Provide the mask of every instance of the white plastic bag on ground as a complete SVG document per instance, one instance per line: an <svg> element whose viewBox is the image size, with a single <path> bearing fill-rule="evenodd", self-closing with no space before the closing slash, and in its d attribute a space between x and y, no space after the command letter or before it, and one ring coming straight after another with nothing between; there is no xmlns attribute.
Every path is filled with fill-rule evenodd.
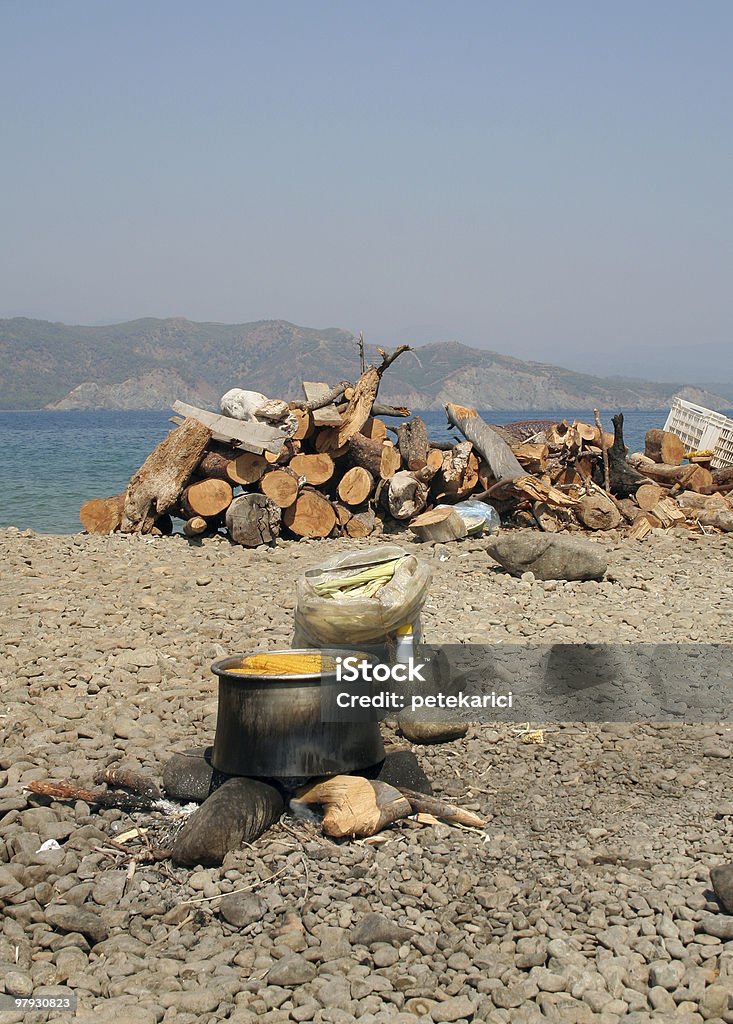
<svg viewBox="0 0 733 1024"><path fill-rule="evenodd" d="M410 624L419 636L419 616L426 597L432 573L425 562L393 545L381 545L334 557L305 572L298 582L293 647L298 648L333 646L351 647L361 644L382 644L394 638L400 627ZM378 565L401 558L392 578L371 597L344 599L320 596L312 585L320 580L344 575L344 571L356 573L367 567Z"/></svg>

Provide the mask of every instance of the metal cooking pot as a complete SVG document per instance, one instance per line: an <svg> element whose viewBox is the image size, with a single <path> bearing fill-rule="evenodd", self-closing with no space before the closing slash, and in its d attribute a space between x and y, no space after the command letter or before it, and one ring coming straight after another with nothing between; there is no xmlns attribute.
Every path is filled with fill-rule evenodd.
<svg viewBox="0 0 733 1024"><path fill-rule="evenodd" d="M215 768L226 774L283 778L341 774L364 769L383 761L385 754L378 721L366 714L359 722L323 720L340 716L327 713L337 693L335 669L315 673L267 675L234 673L229 670L241 666L246 656L240 655L218 660L211 665L219 680L217 725L211 761ZM290 649L267 653L273 655L314 655L320 651ZM328 656L353 655L354 651L329 651ZM370 655L360 655L372 662Z"/></svg>

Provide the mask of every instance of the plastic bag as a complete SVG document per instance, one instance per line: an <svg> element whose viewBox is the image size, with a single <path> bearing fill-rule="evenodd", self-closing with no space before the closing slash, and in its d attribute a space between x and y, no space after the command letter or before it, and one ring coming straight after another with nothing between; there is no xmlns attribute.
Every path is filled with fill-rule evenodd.
<svg viewBox="0 0 733 1024"><path fill-rule="evenodd" d="M293 647L349 646L370 643L381 644L394 636L401 626L408 624L419 625L419 612L424 604L432 573L426 563L396 546L381 545L332 558L305 572L298 582ZM342 600L318 596L311 583L349 569L356 571L367 566L379 565L397 558L402 559L390 580L373 597Z"/></svg>
<svg viewBox="0 0 733 1024"><path fill-rule="evenodd" d="M477 499L469 499L449 506L439 504L437 508L450 507L460 515L464 522L469 536L473 536L485 533L490 534L498 533L501 525L500 518L494 507Z"/></svg>

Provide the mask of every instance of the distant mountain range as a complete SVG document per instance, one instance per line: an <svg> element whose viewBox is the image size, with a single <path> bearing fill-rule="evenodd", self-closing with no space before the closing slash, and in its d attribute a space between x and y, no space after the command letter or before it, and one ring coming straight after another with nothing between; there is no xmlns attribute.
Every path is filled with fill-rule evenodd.
<svg viewBox="0 0 733 1024"><path fill-rule="evenodd" d="M336 327L322 330L300 327L281 320L235 325L192 322L182 318L144 319L102 327L72 326L24 318L0 320L0 409L166 409L177 398L215 409L222 394L234 385L260 391L271 397L300 398L302 379L334 383L359 376L358 344L353 335ZM415 408L438 409L451 400L485 409L549 410L566 408L645 409L665 408L676 394L701 404L724 409L729 403L725 396L685 383L660 383L586 375L543 363L530 362L450 341L423 345L399 358L385 375L379 397ZM379 361L375 350L367 348L367 359Z"/></svg>

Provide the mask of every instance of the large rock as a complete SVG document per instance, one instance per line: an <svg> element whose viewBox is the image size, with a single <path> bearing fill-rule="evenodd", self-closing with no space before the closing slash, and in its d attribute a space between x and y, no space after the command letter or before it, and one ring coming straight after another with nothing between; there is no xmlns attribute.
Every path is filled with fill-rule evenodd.
<svg viewBox="0 0 733 1024"><path fill-rule="evenodd" d="M431 744L449 742L464 737L468 730L468 723L456 721L448 721L420 719L408 713L401 713L398 718L399 729L402 735L412 743L427 745Z"/></svg>
<svg viewBox="0 0 733 1024"><path fill-rule="evenodd" d="M350 938L352 945L362 944L368 946L379 943L401 943L411 938L411 932L390 920L384 914L377 912L369 912L363 916L359 922L352 928Z"/></svg>
<svg viewBox="0 0 733 1024"><path fill-rule="evenodd" d="M214 781L216 773L210 762L212 747L195 748L173 754L163 769L162 780L164 791L169 798L177 801L203 803L215 788Z"/></svg>
<svg viewBox="0 0 733 1024"><path fill-rule="evenodd" d="M551 535L534 532L506 532L488 542L486 550L506 570L516 576L531 571L537 579L544 580L560 579L569 580L600 580L606 572L607 562L605 554L598 545L581 538L562 535Z"/></svg>
<svg viewBox="0 0 733 1024"><path fill-rule="evenodd" d="M219 910L223 918L234 927L243 928L263 918L267 912L267 905L261 897L252 893L241 892L228 894L222 897L219 906Z"/></svg>
<svg viewBox="0 0 733 1024"><path fill-rule="evenodd" d="M267 983L274 986L291 987L307 984L316 977L316 969L314 965L298 953L282 956L269 970L267 976Z"/></svg>
<svg viewBox="0 0 733 1024"><path fill-rule="evenodd" d="M718 865L710 869L711 882L715 893L727 912L733 914L733 863Z"/></svg>
<svg viewBox="0 0 733 1024"><path fill-rule="evenodd" d="M78 933L84 936L94 945L107 939L108 935L108 928L98 913L71 905L49 905L45 910L45 919L48 924L62 931L70 933Z"/></svg>
<svg viewBox="0 0 733 1024"><path fill-rule="evenodd" d="M281 795L275 788L259 781L245 778L231 778L215 791L190 817L179 834L172 851L172 861L184 865L216 866L221 864L227 852L238 848L244 843L251 843L280 818L285 808Z"/></svg>

